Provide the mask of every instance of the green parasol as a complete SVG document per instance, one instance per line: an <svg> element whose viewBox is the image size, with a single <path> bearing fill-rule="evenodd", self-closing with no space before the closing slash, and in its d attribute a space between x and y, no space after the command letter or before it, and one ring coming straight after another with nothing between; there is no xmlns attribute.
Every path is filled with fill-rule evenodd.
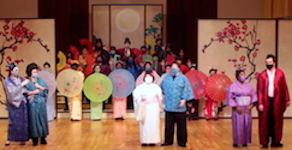
<svg viewBox="0 0 292 150"><path fill-rule="evenodd" d="M90 100L96 102L101 102L108 99L112 93L113 89L113 85L111 81L106 75L99 73L94 73L90 75L85 79L83 89L85 96Z"/></svg>

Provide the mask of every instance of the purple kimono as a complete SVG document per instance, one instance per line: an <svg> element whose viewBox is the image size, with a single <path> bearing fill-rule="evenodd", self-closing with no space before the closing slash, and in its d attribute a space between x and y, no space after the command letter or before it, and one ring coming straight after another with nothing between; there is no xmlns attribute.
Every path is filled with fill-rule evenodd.
<svg viewBox="0 0 292 150"><path fill-rule="evenodd" d="M233 135L233 139L234 143L232 144L246 144L251 143L252 120L252 118L251 113L246 113L247 110L250 105L251 104L257 102L257 96L256 92L252 86L249 82L240 83L242 82L237 81L230 85L227 96L226 104L233 108L232 109L232 119ZM237 112L236 107L241 107L242 111L241 115Z"/></svg>

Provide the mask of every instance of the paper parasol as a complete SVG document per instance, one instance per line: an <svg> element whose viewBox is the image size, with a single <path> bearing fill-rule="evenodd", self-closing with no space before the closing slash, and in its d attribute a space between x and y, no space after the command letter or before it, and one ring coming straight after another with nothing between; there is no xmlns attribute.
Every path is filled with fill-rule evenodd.
<svg viewBox="0 0 292 150"><path fill-rule="evenodd" d="M129 96L131 94L135 87L135 79L133 75L128 71L124 69L116 69L110 73L108 77L111 79L113 86L113 90L112 95L120 98Z"/></svg>
<svg viewBox="0 0 292 150"><path fill-rule="evenodd" d="M84 95L90 100L96 102L101 102L108 99L112 93L113 89L113 85L111 81L106 75L99 73L94 73L90 75L85 79L83 89Z"/></svg>
<svg viewBox="0 0 292 150"><path fill-rule="evenodd" d="M38 74L39 77L43 79L48 87L48 97L52 96L56 90L56 84L55 75L53 73L46 71L39 71Z"/></svg>
<svg viewBox="0 0 292 150"><path fill-rule="evenodd" d="M83 84L83 80L84 78L82 73L78 71L76 71L72 69L65 69L58 74L57 79L57 87L59 92L64 95L68 97L73 97L81 93L82 91Z"/></svg>
<svg viewBox="0 0 292 150"><path fill-rule="evenodd" d="M185 74L189 80L193 90L195 97L195 99L199 99L205 96L206 94L206 89L207 77L208 79L207 75L206 75L202 72L197 70L193 70L191 71L190 71Z"/></svg>
<svg viewBox="0 0 292 150"><path fill-rule="evenodd" d="M61 70L65 67L66 63L66 58L65 54L61 51L59 51L57 57L59 60L58 64L57 65L57 71Z"/></svg>
<svg viewBox="0 0 292 150"><path fill-rule="evenodd" d="M136 87L144 82L143 80L145 75L146 75L146 73L144 70L139 76L136 81ZM155 77L153 78L155 78L153 83L158 84L160 79L160 78L159 74L155 71L153 70L151 74Z"/></svg>
<svg viewBox="0 0 292 150"><path fill-rule="evenodd" d="M216 74L208 78L206 86L206 92L209 97L216 101L222 101L226 99L227 92L230 85L232 83L228 76L227 76L223 74Z"/></svg>

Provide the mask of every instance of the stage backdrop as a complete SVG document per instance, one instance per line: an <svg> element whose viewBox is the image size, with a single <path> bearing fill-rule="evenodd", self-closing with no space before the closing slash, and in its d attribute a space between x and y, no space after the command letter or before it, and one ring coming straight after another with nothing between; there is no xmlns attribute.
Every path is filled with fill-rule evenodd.
<svg viewBox="0 0 292 150"><path fill-rule="evenodd" d="M292 27L291 29L292 24L292 20L279 20L278 25L278 67L283 70L284 70L286 78L287 84L288 82L288 86L290 97L291 100L292 92L292 80L291 75L292 77L292 71L291 67L292 63L292 51L291 53L292 43L291 41L292 37ZM292 106L289 106L291 107L287 109L285 113L285 116L287 116L291 117L292 115Z"/></svg>
<svg viewBox="0 0 292 150"><path fill-rule="evenodd" d="M5 49L4 60L0 67L2 68L0 74L7 78L8 72L4 70L6 70L7 61L11 60L14 61L22 61L19 63L20 71L20 75L24 77L26 76L26 67L29 63L34 62L38 64L42 68L43 64L47 61L51 64L51 70L55 75L55 68L56 64L55 59L56 59L55 48L55 23L54 19L22 19L22 25L18 26L17 32L21 27L22 31L26 30L25 28L29 29L28 34L25 35L33 38L34 40L27 42L29 40L24 39L13 46L13 49ZM15 39L9 40L7 42L4 34L6 33L8 38L17 34L10 29L17 26L21 21L20 19L14 19L12 20L0 20L0 34L1 32L0 41L1 45L0 49L6 46L9 46L15 42ZM0 118L5 118L8 116L7 113L6 106L0 104ZM1 101L6 101L5 94L1 83L0 89Z"/></svg>
<svg viewBox="0 0 292 150"><path fill-rule="evenodd" d="M154 49L155 39L162 36L162 14L163 10L162 5L152 4L154 5L133 5L113 4L111 5L92 5L92 27L93 35L103 40L103 44L107 47L114 46L117 48L121 48L124 47L124 41L126 37L129 37L132 43L130 47L135 47L140 49L141 46L146 44L151 45L152 49Z"/></svg>
<svg viewBox="0 0 292 150"><path fill-rule="evenodd" d="M230 77L232 81L235 81L235 72L239 64L245 66L247 76L252 73L250 80L252 85L256 88L256 75L265 69L265 59L268 54L275 54L276 50L276 20L226 20L222 19L214 20L206 20L199 20L198 31L198 69L207 74L211 67L217 68L219 73L223 72ZM219 116L227 117L231 116L231 108L226 106ZM200 99L200 108L199 106L200 116L204 116L204 112L203 109L205 105L205 101ZM252 116L258 116L256 109L253 109ZM247 48L252 50L249 55ZM292 114L285 114L292 117ZM237 37L234 42L234 37Z"/></svg>

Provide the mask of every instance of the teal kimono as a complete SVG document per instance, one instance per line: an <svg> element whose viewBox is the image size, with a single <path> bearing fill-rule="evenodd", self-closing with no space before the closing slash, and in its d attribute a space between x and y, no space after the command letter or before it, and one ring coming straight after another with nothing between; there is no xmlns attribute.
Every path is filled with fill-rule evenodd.
<svg viewBox="0 0 292 150"><path fill-rule="evenodd" d="M46 137L48 134L48 122L47 117L46 104L48 92L48 88L43 79L39 78L36 79L37 83L45 88L45 90L43 90L39 89L39 93L34 95L33 95L31 99L29 99L29 132L30 138L42 137ZM29 91L33 91L36 89L35 84L31 79L28 80L30 80L28 84L24 87Z"/></svg>

